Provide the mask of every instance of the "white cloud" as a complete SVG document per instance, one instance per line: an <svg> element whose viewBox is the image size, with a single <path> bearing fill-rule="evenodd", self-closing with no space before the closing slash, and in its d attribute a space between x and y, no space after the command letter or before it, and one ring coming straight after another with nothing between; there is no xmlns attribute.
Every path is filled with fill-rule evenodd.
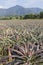
<svg viewBox="0 0 43 65"><path fill-rule="evenodd" d="M8 8L16 5L20 5L24 7L30 7L28 8L32 7L36 7L43 8L43 0L0 0L0 8Z"/></svg>
<svg viewBox="0 0 43 65"><path fill-rule="evenodd" d="M43 8L43 0L25 0L25 1L22 6L32 8L32 7L36 7Z"/></svg>
<svg viewBox="0 0 43 65"><path fill-rule="evenodd" d="M1 6L0 7L1 8L5 8L7 7Z"/></svg>
<svg viewBox="0 0 43 65"><path fill-rule="evenodd" d="M0 8L8 8L13 6L17 4L15 3L18 1L14 0L1 0L0 3Z"/></svg>

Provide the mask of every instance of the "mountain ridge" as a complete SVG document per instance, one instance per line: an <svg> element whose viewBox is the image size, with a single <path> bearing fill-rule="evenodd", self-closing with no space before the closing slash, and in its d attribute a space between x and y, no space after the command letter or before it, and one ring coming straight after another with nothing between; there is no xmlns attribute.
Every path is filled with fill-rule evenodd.
<svg viewBox="0 0 43 65"><path fill-rule="evenodd" d="M19 16L29 14L39 14L42 10L43 12L43 9L39 8L25 8L21 6L17 5L12 7L11 7L7 9L0 8L0 16L7 16L18 15Z"/></svg>

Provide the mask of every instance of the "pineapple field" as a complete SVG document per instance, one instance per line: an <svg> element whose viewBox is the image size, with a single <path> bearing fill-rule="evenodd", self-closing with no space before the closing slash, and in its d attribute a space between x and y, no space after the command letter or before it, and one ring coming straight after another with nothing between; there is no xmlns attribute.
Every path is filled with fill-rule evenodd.
<svg viewBox="0 0 43 65"><path fill-rule="evenodd" d="M32 19L24 20L20 20L16 19L18 20L0 20L0 65L43 65L43 19Z"/></svg>

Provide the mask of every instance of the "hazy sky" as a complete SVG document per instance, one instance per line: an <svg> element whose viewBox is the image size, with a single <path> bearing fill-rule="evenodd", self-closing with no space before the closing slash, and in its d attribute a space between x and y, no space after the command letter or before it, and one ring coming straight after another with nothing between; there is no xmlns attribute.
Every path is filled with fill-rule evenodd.
<svg viewBox="0 0 43 65"><path fill-rule="evenodd" d="M28 8L32 7L30 8L35 7L43 8L43 0L0 0L0 8L8 8L13 6L18 5Z"/></svg>

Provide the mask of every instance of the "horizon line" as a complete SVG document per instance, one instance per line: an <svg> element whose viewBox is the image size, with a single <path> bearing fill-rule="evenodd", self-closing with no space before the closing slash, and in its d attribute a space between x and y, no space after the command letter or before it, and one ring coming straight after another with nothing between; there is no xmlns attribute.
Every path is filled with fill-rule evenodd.
<svg viewBox="0 0 43 65"><path fill-rule="evenodd" d="M0 9L8 9L13 7L18 6L25 8L38 8L43 9L43 8L39 7L25 7L21 5L16 5L12 6L7 8L8 7L3 7L1 8L0 6Z"/></svg>

